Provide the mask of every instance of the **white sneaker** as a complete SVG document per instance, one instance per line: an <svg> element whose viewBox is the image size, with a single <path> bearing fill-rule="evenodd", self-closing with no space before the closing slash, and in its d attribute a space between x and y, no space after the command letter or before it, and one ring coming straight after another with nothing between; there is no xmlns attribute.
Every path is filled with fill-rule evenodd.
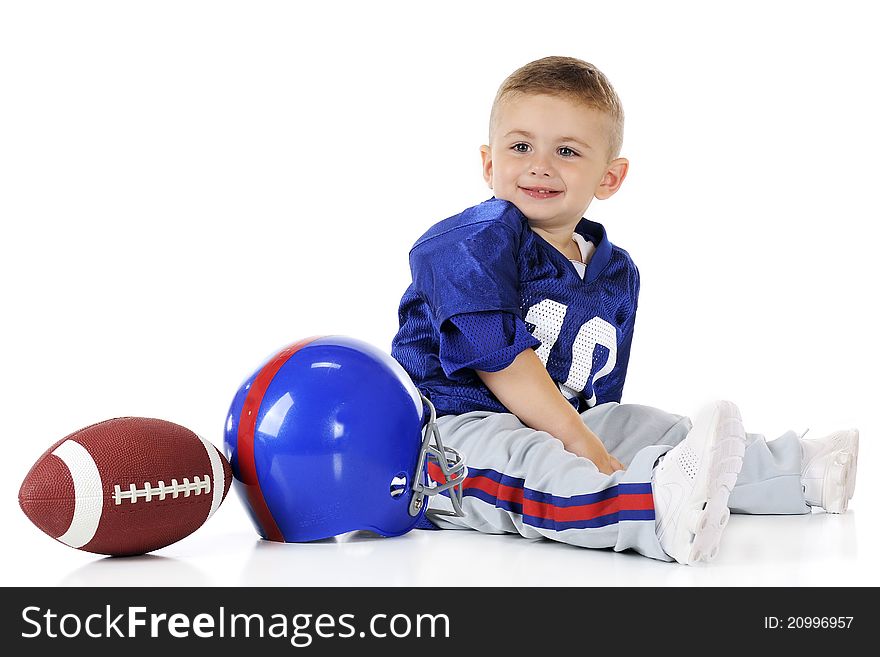
<svg viewBox="0 0 880 657"><path fill-rule="evenodd" d="M827 513L845 513L854 491L858 458L859 434L858 429L851 429L836 432L819 439L802 439L803 456L801 476L806 503L811 506L822 507Z"/></svg>
<svg viewBox="0 0 880 657"><path fill-rule="evenodd" d="M718 401L703 409L694 420L693 428L681 443L665 454L655 468L652 480L655 505L657 535L661 546L666 553L681 564L691 564L701 561L711 561L717 554L722 533L729 519L728 499L741 468L745 447L745 434L738 408L732 402Z"/></svg>

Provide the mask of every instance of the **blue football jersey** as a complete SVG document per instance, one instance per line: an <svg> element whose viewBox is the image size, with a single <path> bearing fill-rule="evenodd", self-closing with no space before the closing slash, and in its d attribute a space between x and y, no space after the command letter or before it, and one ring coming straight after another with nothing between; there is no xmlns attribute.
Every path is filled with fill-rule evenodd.
<svg viewBox="0 0 880 657"><path fill-rule="evenodd" d="M432 226L409 251L412 282L402 297L399 309L400 328L392 343L392 353L441 415L480 410L507 412L473 370L496 371L505 367L525 348L534 348L560 390L579 411L607 401L620 401L629 358L639 291L639 272L627 252L609 242L602 225L582 218L575 230L596 247L582 279L568 259L529 227L526 217L511 203L493 198Z"/></svg>

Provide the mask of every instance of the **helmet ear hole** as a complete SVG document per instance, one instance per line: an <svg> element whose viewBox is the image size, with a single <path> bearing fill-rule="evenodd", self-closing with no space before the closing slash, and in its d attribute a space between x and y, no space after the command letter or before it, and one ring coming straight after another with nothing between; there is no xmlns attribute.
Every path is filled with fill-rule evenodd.
<svg viewBox="0 0 880 657"><path fill-rule="evenodd" d="M406 473L400 472L391 480L390 487L390 493L392 498L398 498L406 492L408 483Z"/></svg>

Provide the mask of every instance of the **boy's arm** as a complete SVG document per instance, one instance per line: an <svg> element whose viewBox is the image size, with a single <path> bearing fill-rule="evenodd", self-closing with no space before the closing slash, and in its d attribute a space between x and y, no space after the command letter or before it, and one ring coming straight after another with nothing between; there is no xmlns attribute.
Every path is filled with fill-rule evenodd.
<svg viewBox="0 0 880 657"><path fill-rule="evenodd" d="M546 432L561 440L566 450L589 459L602 472L606 474L625 469L617 460L609 454L601 441L583 422L577 411L562 395L534 350L530 348L519 353L509 366L497 372L476 371L477 375L507 409L532 429Z"/></svg>

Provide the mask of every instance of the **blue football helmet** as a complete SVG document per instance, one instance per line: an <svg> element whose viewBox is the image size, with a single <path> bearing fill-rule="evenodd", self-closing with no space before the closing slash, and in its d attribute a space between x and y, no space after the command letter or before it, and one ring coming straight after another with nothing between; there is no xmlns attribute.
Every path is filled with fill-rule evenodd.
<svg viewBox="0 0 880 657"><path fill-rule="evenodd" d="M244 382L232 402L225 429L225 449L231 463L235 485L259 534L265 539L284 542L300 542L322 539L357 530L368 530L386 536L401 535L424 521L429 496L444 493L451 498L454 510L446 514L463 515L461 507L462 488L467 471L461 456L452 448L444 447L435 423L435 410L395 359L369 344L343 335L308 338L278 351ZM433 463L437 482L427 476L429 462Z"/></svg>

